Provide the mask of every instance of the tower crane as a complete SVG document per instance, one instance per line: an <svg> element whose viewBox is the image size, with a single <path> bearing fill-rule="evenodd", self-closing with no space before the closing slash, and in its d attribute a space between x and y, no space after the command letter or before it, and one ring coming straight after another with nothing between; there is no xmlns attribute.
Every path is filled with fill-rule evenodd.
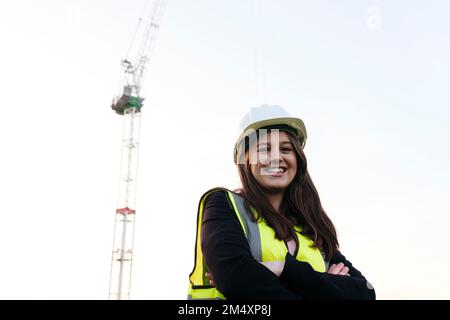
<svg viewBox="0 0 450 320"><path fill-rule="evenodd" d="M153 0L148 16L144 22L140 17L127 57L122 62L124 82L122 94L114 99L111 106L112 110L123 117L122 155L120 176L118 205L115 214L115 221L109 292L109 299L125 300L130 298L131 278L136 207L135 208L136 185L139 144L139 138L141 111L144 99L140 93L144 77L156 39L167 0ZM134 41L142 24L144 26L137 51L130 56L130 50L134 48Z"/></svg>

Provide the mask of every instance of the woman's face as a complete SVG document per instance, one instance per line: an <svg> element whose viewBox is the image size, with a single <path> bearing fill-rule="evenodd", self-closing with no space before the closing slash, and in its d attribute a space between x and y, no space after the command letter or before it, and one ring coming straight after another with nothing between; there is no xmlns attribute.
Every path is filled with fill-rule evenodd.
<svg viewBox="0 0 450 320"><path fill-rule="evenodd" d="M297 171L297 162L296 155L287 133L283 131L273 131L260 136L259 140L251 145L249 149L250 155L250 168L253 175L257 182L266 190L271 193L283 192L293 180Z"/></svg>

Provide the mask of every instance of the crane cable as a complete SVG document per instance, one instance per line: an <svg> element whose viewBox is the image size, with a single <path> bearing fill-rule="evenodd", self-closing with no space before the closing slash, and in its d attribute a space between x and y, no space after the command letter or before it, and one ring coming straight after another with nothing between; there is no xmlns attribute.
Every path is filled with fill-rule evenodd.
<svg viewBox="0 0 450 320"><path fill-rule="evenodd" d="M142 22L142 17L139 17L139 18L134 31L130 45L125 56L127 58L125 58L126 60L130 60L129 58L130 52L133 47L137 34Z"/></svg>

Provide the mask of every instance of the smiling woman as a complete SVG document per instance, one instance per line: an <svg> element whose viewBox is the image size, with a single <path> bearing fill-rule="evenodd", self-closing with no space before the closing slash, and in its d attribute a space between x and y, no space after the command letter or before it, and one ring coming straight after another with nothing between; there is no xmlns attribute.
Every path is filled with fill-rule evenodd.
<svg viewBox="0 0 450 320"><path fill-rule="evenodd" d="M253 109L243 118L243 132L236 142L234 158L243 187L235 192L223 188L215 188L208 191L201 197L198 211L195 267L191 274L188 298L193 299L375 299L375 290L365 278L338 250L339 245L334 225L322 207L318 193L307 170L307 162L303 150L307 136L303 120L291 116L278 106L264 105Z"/></svg>
<svg viewBox="0 0 450 320"><path fill-rule="evenodd" d="M259 144L253 144L250 148L250 154L256 154L259 159L255 164L251 165L251 171L253 176L260 186L268 193L276 193L278 194L288 187L288 185L292 182L297 170L296 156L287 133L283 131L278 132L278 129L273 129L270 133L264 134L268 137L261 138ZM272 140L272 135L274 136L278 135L277 139L273 139L273 145L270 143L264 142L264 140Z"/></svg>

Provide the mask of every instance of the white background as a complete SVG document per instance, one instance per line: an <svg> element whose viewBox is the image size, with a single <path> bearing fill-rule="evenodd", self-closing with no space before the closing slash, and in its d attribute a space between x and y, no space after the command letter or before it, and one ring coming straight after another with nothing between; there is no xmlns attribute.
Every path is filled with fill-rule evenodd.
<svg viewBox="0 0 450 320"><path fill-rule="evenodd" d="M239 120L249 108L263 103L278 104L305 121L309 137L305 150L310 171L325 209L337 227L342 251L375 287L379 299L449 299L450 227L449 119L450 47L449 4L445 1L369 1L169 0L142 93L146 100L142 118L132 292L132 299L184 299L193 262L197 203L204 191L216 186L237 187L239 183L231 154ZM137 20L146 7L145 0L54 1L2 0L0 4L0 86L2 111L0 117L0 193L2 217L0 225L0 299L107 299L114 218L118 189L122 119L108 107L119 86L121 59L125 57Z"/></svg>

